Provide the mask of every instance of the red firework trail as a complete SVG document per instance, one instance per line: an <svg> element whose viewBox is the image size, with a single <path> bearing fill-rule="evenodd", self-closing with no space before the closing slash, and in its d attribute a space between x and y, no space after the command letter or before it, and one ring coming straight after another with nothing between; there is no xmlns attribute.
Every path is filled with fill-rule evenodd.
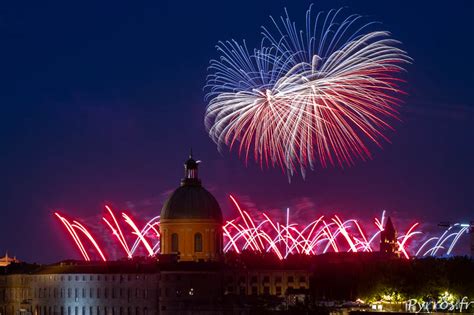
<svg viewBox="0 0 474 315"><path fill-rule="evenodd" d="M81 232L87 237L94 247L100 256L103 261L107 261L101 250L99 246L93 237L85 227L77 221L74 220L72 224L65 218L56 212L55 213L56 217L63 223L66 228L73 239L76 245L80 249L81 253L86 261L90 261L90 258L85 248L80 236L77 232Z"/></svg>
<svg viewBox="0 0 474 315"><path fill-rule="evenodd" d="M335 252L375 252L374 241L383 229L385 212L383 212L381 220L374 218L375 225L378 229L374 234L368 237L357 220L353 219L343 221L337 214L327 220L322 216L303 227L291 222L289 208L286 215L286 224L282 224L269 217L265 212L261 213L262 220L250 216L248 212L242 209L234 197L230 196L241 217L228 221L223 228L224 236L227 241L224 247L224 251L233 250L237 252L248 249L260 252L274 252L281 260L292 254L303 254L312 255L325 253L331 250ZM415 222L405 233L398 237L399 250L406 258L410 258L406 248L409 239L422 232L414 231L419 224Z"/></svg>
<svg viewBox="0 0 474 315"><path fill-rule="evenodd" d="M253 215L243 209L234 197L230 197L239 214L236 218L226 221L223 227L224 245L224 252L233 251L239 253L245 250L250 250L260 252L272 252L280 259L284 259L289 255L294 254L315 255L330 252L371 252L376 251L377 237L384 228L385 220L385 210L380 218L374 218L375 232L371 234L366 233L357 219L342 220L337 214L331 217L321 216L305 225L292 221L289 208L286 212L285 222L281 223L264 212L257 212ZM105 206L105 214L102 219L126 257L131 258L138 254L139 247L149 256L154 256L158 254L160 249L159 216L154 217L141 228L131 216L122 211L120 220L109 206ZM56 212L55 215L64 226L86 262L91 260L91 250L97 253L101 260L106 260L103 250L87 228L76 220L69 220ZM413 223L406 232L398 237L399 252L406 258L410 258L408 247L410 240L416 235L422 233L416 230L420 223Z"/></svg>

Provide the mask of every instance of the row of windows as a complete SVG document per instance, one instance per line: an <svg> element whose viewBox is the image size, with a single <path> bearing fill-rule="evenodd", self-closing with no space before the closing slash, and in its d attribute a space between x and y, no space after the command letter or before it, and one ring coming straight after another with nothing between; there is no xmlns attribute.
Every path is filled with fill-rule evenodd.
<svg viewBox="0 0 474 315"><path fill-rule="evenodd" d="M202 252L203 248L202 241L202 234L200 233L195 233L194 238L194 251L197 252ZM177 233L173 233L171 236L171 251L174 252L179 252L179 237Z"/></svg>
<svg viewBox="0 0 474 315"><path fill-rule="evenodd" d="M194 252L202 252L203 250L203 238L201 233L195 233L194 238ZM177 233L172 233L171 236L171 252L179 252L179 237ZM221 244L221 237L222 237L220 233L216 233L216 247L220 252Z"/></svg>
<svg viewBox="0 0 474 315"><path fill-rule="evenodd" d="M251 286L250 289L249 293L252 295L258 295L259 291L257 286ZM247 287L241 286L240 286L237 293L241 295L246 295L247 293ZM277 295L281 295L285 293L286 292L283 292L282 286L276 286L275 289L275 294ZM262 292L265 295L269 295L271 294L269 286L264 286ZM234 287L231 286L227 288L227 293L230 294L234 294ZM288 286L287 290L288 289L293 289L293 286ZM300 288L305 288L305 286L300 286Z"/></svg>
<svg viewBox="0 0 474 315"><path fill-rule="evenodd" d="M261 278L262 283L269 283L270 281L270 276L267 275L262 277ZM245 276L241 276L237 279L239 283L245 283L247 282L247 278ZM283 276L275 276L274 278L274 282L277 283L282 283ZM257 283L258 281L258 276L255 275L250 277L250 282L253 283ZM288 276L286 279L288 283L292 283L296 281L294 276ZM297 277L300 283L305 283L306 281L306 276L299 276L301 277ZM234 282L234 278L231 276L227 277L227 282L230 283Z"/></svg>
<svg viewBox="0 0 474 315"><path fill-rule="evenodd" d="M18 275L9 275L11 276L5 275L7 276L0 276L0 284L4 285L9 283L13 283L18 284L18 279L20 285L23 285L28 283L28 278L21 276L23 277L18 277ZM9 277L11 277L10 279L14 279L13 281L9 280Z"/></svg>
<svg viewBox="0 0 474 315"><path fill-rule="evenodd" d="M0 301L6 301L12 299L24 299L28 297L29 295L29 289L27 288L3 288L5 289L0 289Z"/></svg>
<svg viewBox="0 0 474 315"><path fill-rule="evenodd" d="M37 276L33 277L35 281L47 280L62 281L73 281L71 280L80 281L96 281L94 280L101 281L117 281L124 282L122 281L143 280L147 280L147 275L140 275L136 274L136 275L129 274L127 275L88 275L90 276L82 275L83 276L77 275L73 276L71 275L65 276L63 275L59 276L55 275Z"/></svg>
<svg viewBox="0 0 474 315"><path fill-rule="evenodd" d="M35 315L110 315L148 315L148 308L146 307L142 308L138 307L124 307L90 306L74 307L68 306L67 308L63 306L36 306L34 312Z"/></svg>
<svg viewBox="0 0 474 315"><path fill-rule="evenodd" d="M34 298L63 298L67 296L67 298L102 298L108 299L109 298L115 299L116 298L123 298L127 297L129 299L133 297L137 298L141 298L148 299L148 289L130 288L126 289L120 288L98 288L88 288L90 289L83 288L81 289L77 288L71 289L73 288L59 288L40 288L34 290Z"/></svg>

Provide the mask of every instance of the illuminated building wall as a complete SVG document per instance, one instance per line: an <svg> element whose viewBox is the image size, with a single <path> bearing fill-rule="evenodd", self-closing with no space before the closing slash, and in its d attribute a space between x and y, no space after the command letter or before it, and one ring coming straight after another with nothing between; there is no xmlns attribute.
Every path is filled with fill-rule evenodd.
<svg viewBox="0 0 474 315"><path fill-rule="evenodd" d="M0 281L0 313L6 315L24 313L29 313L37 315L140 315L157 314L157 274L58 274L12 275L2 276Z"/></svg>
<svg viewBox="0 0 474 315"><path fill-rule="evenodd" d="M157 310L156 296L157 292L157 274L46 274L32 276L31 282L32 296L32 313L36 315L51 315L55 314L64 315L141 315L156 314Z"/></svg>
<svg viewBox="0 0 474 315"><path fill-rule="evenodd" d="M10 315L19 314L21 310L27 311L28 307L27 303L31 295L31 291L30 282L31 276L23 274L14 274L10 275L0 275L0 315Z"/></svg>
<svg viewBox="0 0 474 315"><path fill-rule="evenodd" d="M132 262L116 262L115 265L94 265L94 263L80 263L82 265L64 264L42 267L35 266L35 271L25 270L21 273L0 275L0 315L32 314L37 315L137 315L172 314L185 310L222 310L230 305L225 303L226 296L238 296L242 297L256 295L285 297L288 289L309 289L309 270L276 270L248 268L231 268L222 264L176 263L160 266L153 264L144 267L136 265ZM130 272L135 268L137 272Z"/></svg>

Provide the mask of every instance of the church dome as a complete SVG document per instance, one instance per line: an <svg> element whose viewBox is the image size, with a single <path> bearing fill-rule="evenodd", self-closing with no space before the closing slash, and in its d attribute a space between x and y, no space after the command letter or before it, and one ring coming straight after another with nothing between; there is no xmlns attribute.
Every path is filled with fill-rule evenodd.
<svg viewBox="0 0 474 315"><path fill-rule="evenodd" d="M201 182L198 177L198 165L199 161L195 161L191 156L185 163L185 176L181 181L181 186L174 191L165 203L161 211L160 220L177 219L208 219L222 222L222 213L219 204L212 194L202 187Z"/></svg>

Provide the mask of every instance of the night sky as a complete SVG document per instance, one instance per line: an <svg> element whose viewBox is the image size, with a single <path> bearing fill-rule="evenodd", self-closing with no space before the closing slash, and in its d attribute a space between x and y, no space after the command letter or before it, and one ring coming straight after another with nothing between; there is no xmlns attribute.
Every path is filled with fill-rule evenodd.
<svg viewBox="0 0 474 315"><path fill-rule="evenodd" d="M261 169L251 161L247 167L235 152L221 154L206 133L203 123L205 105L203 88L209 59L216 57L215 45L219 40L244 39L253 47L260 40L260 25L269 25L269 15L279 16L287 6L291 17L302 25L309 1L176 1L75 3L68 1L30 3L9 1L0 6L0 202L0 256L7 250L22 260L44 262L80 257L52 213L56 210L102 228L100 218L105 204L128 209L139 218L148 218L159 213L167 194L178 185L190 146L201 163L200 172L204 184L218 199L227 218L236 215L228 199L228 193L235 194L246 206L262 209L287 209L326 214L338 213L346 218L357 217L370 221L385 208L400 226L419 220L432 227L440 221L474 221L474 187L473 183L474 135L473 72L474 6L472 1L317 1L315 11L347 6L350 13L358 13L382 22L415 61L408 67L405 104L402 110L402 121L394 124L396 132L389 134L393 144L385 144L383 149L374 148L374 159L343 170L331 167L310 172L305 180L296 175L290 184L280 169Z"/></svg>

